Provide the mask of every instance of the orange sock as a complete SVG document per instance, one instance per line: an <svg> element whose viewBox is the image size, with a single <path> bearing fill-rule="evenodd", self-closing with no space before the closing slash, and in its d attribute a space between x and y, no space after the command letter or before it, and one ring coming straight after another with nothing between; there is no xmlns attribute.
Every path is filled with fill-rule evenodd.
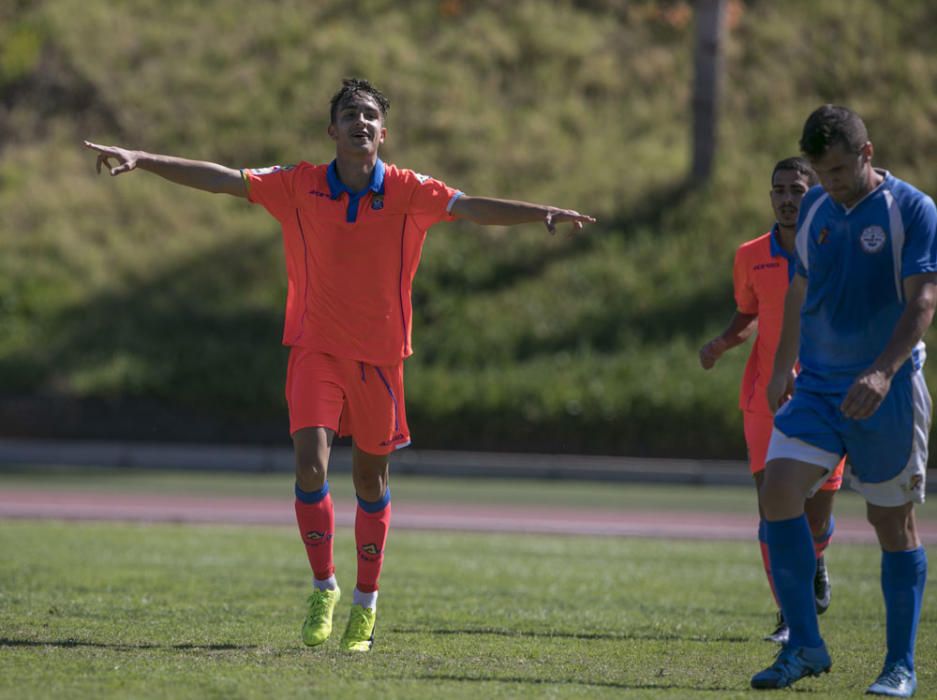
<svg viewBox="0 0 937 700"><path fill-rule="evenodd" d="M384 557L384 551L391 517L390 490L386 489L383 499L376 502L363 501L359 496L355 522L355 534L358 557L357 588L360 592L368 593L378 591L378 584Z"/></svg>
<svg viewBox="0 0 937 700"><path fill-rule="evenodd" d="M295 508L297 523L306 548L307 556L315 578L319 580L326 580L334 574L333 550L334 522L334 511L327 482L320 491L304 492L296 485L295 490L296 497Z"/></svg>
<svg viewBox="0 0 937 700"><path fill-rule="evenodd" d="M770 588L775 601L780 610L780 605L775 588L770 562L765 533L765 520L760 520L758 535L763 565Z"/></svg>

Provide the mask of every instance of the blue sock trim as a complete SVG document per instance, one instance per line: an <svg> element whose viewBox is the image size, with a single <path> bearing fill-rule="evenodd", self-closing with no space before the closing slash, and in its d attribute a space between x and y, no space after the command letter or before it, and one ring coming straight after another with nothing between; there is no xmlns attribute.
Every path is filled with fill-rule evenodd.
<svg viewBox="0 0 937 700"><path fill-rule="evenodd" d="M361 509L368 513L377 513L385 509L390 502L391 498L391 493L389 487L386 488L384 496L379 501L373 502L366 501L359 497L357 497L358 504Z"/></svg>
<svg viewBox="0 0 937 700"><path fill-rule="evenodd" d="M309 492L304 491L296 484L294 489L296 498L302 502L308 504L315 504L320 502L328 495L329 491L328 483L327 480L320 490Z"/></svg>

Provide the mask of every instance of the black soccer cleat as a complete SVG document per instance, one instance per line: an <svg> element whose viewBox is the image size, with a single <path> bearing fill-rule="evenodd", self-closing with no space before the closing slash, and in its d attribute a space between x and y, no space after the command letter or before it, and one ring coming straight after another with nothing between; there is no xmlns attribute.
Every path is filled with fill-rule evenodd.
<svg viewBox="0 0 937 700"><path fill-rule="evenodd" d="M817 566L814 581L814 589L817 615L821 615L829 608L831 600L831 586L830 579L823 555L817 559Z"/></svg>
<svg viewBox="0 0 937 700"><path fill-rule="evenodd" d="M767 635L763 638L766 641L770 641L782 645L788 644L790 631L781 611L778 611L777 616L777 624L775 629L771 634Z"/></svg>

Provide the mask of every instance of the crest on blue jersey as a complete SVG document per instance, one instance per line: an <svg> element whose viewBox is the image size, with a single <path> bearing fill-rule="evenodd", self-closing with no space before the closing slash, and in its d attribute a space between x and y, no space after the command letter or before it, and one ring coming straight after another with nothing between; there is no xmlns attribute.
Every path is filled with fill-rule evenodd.
<svg viewBox="0 0 937 700"><path fill-rule="evenodd" d="M860 243L864 252L872 254L880 252L884 247L886 240L886 234L883 228L877 225L867 227L863 230L860 236Z"/></svg>

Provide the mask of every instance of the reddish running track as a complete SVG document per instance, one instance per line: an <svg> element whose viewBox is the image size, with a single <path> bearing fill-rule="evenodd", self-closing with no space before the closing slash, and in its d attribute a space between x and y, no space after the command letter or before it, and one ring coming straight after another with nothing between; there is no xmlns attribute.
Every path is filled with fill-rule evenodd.
<svg viewBox="0 0 937 700"><path fill-rule="evenodd" d="M406 529L650 537L719 540L753 538L757 525L754 515L694 512L626 511L577 508L552 508L548 511L530 506L502 506L443 503L394 502L393 527ZM196 497L138 494L24 490L0 490L0 518L247 524L296 526L293 504L289 499L221 497ZM837 517L837 541L874 543L874 533L864 519ZM336 501L336 524L352 527L355 509L352 502ZM919 530L925 543L937 543L937 522L919 521Z"/></svg>

